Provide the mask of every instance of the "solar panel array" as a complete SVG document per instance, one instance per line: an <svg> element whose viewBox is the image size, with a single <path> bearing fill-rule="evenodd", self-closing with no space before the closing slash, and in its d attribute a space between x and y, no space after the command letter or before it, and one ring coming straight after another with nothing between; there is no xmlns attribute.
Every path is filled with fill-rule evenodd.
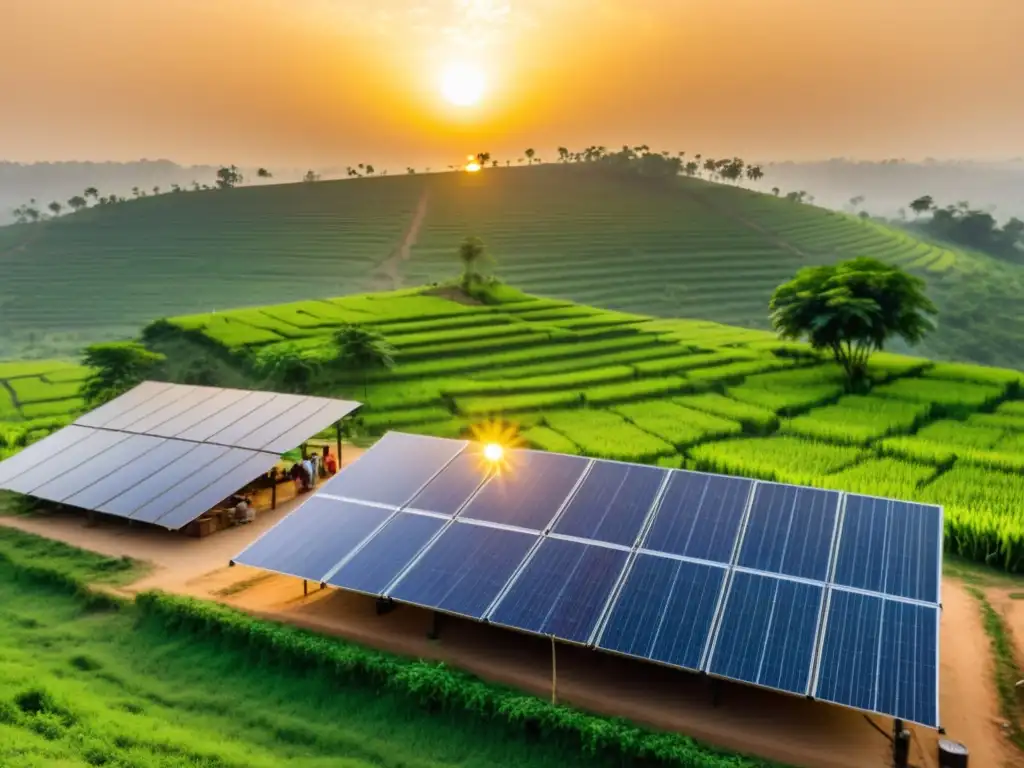
<svg viewBox="0 0 1024 768"><path fill-rule="evenodd" d="M508 466L491 473L477 447L467 442L391 433L323 487L315 496L240 554L235 562L650 661L938 727L938 642L942 530L940 507L755 480L524 450L509 452Z"/></svg>
<svg viewBox="0 0 1024 768"><path fill-rule="evenodd" d="M152 382L145 382L74 422L0 463L0 488L63 504L178 529L274 466L283 453L357 409L358 403L314 397Z"/></svg>

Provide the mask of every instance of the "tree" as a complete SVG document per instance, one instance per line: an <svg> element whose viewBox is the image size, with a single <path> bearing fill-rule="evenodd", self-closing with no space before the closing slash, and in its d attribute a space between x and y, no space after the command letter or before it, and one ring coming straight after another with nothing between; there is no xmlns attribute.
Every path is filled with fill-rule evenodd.
<svg viewBox="0 0 1024 768"><path fill-rule="evenodd" d="M558 147L557 151L559 156L560 161L564 163L568 161L570 153L566 147Z"/></svg>
<svg viewBox="0 0 1024 768"><path fill-rule="evenodd" d="M924 195L912 201L909 205L911 209L917 216L932 209L934 206L934 199L929 195Z"/></svg>
<svg viewBox="0 0 1024 768"><path fill-rule="evenodd" d="M365 167L365 172L368 176L372 176L373 175L375 171L373 165L369 164L368 163Z"/></svg>
<svg viewBox="0 0 1024 768"><path fill-rule="evenodd" d="M525 154L528 160L531 165L533 164L533 160L536 154L534 148L529 148L525 150Z"/></svg>
<svg viewBox="0 0 1024 768"><path fill-rule="evenodd" d="M273 177L272 173L266 169L261 167L257 171L257 176L260 178L266 178L268 179Z"/></svg>
<svg viewBox="0 0 1024 768"><path fill-rule="evenodd" d="M752 165L747 167L746 171L746 175L749 180L756 182L760 180L764 175L763 171L759 165Z"/></svg>
<svg viewBox="0 0 1024 768"><path fill-rule="evenodd" d="M67 204L72 210L76 212L88 206L87 200L84 197L76 195L68 200Z"/></svg>
<svg viewBox="0 0 1024 768"><path fill-rule="evenodd" d="M354 369L362 374L365 400L368 390L368 381L370 373L375 370L389 370L394 367L396 350L382 335L371 329L355 325L348 325L341 328L335 333L333 338L337 351L334 361L336 365Z"/></svg>
<svg viewBox="0 0 1024 768"><path fill-rule="evenodd" d="M227 167L221 167L217 170L216 177L216 184L218 189L229 189L233 188L244 181L244 178L235 164Z"/></svg>
<svg viewBox="0 0 1024 768"><path fill-rule="evenodd" d="M62 204L56 201L52 201L48 206L48 209L52 212L54 216L59 216L63 207Z"/></svg>
<svg viewBox="0 0 1024 768"><path fill-rule="evenodd" d="M473 236L465 238L459 247L458 255L463 268L462 277L462 284L463 290L468 290L474 282L478 281L480 275L479 271L480 267L488 257L484 243L480 238Z"/></svg>
<svg viewBox="0 0 1024 768"><path fill-rule="evenodd" d="M303 178L303 182L312 183L316 182L320 180L320 175L316 173L311 169L306 172Z"/></svg>
<svg viewBox="0 0 1024 768"><path fill-rule="evenodd" d="M777 197L779 196L781 191L779 187L776 186L771 189L772 194Z"/></svg>
<svg viewBox="0 0 1024 768"><path fill-rule="evenodd" d="M483 167L489 162L491 158L491 154L488 152L479 152L476 156L477 161L480 166Z"/></svg>
<svg viewBox="0 0 1024 768"><path fill-rule="evenodd" d="M416 173L415 169L412 167L407 167L407 174L412 175Z"/></svg>
<svg viewBox="0 0 1024 768"><path fill-rule="evenodd" d="M154 186L152 189L154 195L159 195L161 191L161 187L159 186Z"/></svg>
<svg viewBox="0 0 1024 768"><path fill-rule="evenodd" d="M698 162L692 160L685 163L684 170L686 175L691 177L697 174L700 166Z"/></svg>
<svg viewBox="0 0 1024 768"><path fill-rule="evenodd" d="M258 352L254 360L254 369L269 383L282 387L292 393L300 393L307 392L322 366L319 360L303 354L292 347L270 347Z"/></svg>
<svg viewBox="0 0 1024 768"><path fill-rule="evenodd" d="M94 187L89 187L84 190L83 196L87 198L91 197L95 200L98 200L99 194L98 189Z"/></svg>
<svg viewBox="0 0 1024 768"><path fill-rule="evenodd" d="M82 360L83 365L93 370L92 374L84 381L80 389L80 395L90 408L94 408L120 395L138 385L166 359L162 354L152 352L139 342L110 342L94 344L86 348Z"/></svg>
<svg viewBox="0 0 1024 768"><path fill-rule="evenodd" d="M869 355L874 351L883 349L887 341L898 336L911 345L916 344L935 327L929 316L937 313L936 308L924 293L925 281L871 257L859 257L832 266L808 267L799 270L792 280L779 286L773 293L769 304L773 328L786 340L806 337L814 349L830 350L835 360L843 369L852 387L865 381Z"/></svg>

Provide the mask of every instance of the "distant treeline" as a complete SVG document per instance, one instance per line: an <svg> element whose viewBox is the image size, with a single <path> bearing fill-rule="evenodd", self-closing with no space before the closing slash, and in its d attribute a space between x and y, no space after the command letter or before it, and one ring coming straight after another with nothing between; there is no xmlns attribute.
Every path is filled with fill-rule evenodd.
<svg viewBox="0 0 1024 768"><path fill-rule="evenodd" d="M924 195L912 201L908 207L917 215L931 213L927 219L909 223L910 228L919 230L928 235L970 248L982 251L1006 260L1024 264L1024 221L1013 216L1001 226L990 212L973 208L969 202L963 201L942 207L938 206L931 195Z"/></svg>

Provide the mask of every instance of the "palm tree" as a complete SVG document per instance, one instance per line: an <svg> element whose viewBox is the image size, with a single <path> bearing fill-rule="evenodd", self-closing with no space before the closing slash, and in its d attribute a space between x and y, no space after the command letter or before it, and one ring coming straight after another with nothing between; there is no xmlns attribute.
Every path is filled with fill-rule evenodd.
<svg viewBox="0 0 1024 768"><path fill-rule="evenodd" d="M48 206L48 209L53 212L54 216L59 216L61 211L63 207L62 204L56 201L52 201Z"/></svg>
<svg viewBox="0 0 1024 768"><path fill-rule="evenodd" d="M557 151L561 162L567 162L570 154L569 150L565 147L558 147Z"/></svg>
<svg viewBox="0 0 1024 768"><path fill-rule="evenodd" d="M486 165L490 161L491 155L489 152L479 152L476 156L478 164L482 167Z"/></svg>
<svg viewBox="0 0 1024 768"><path fill-rule="evenodd" d="M529 164L533 165L533 160L536 154L534 148L527 148L524 153L529 160Z"/></svg>
<svg viewBox="0 0 1024 768"><path fill-rule="evenodd" d="M355 325L348 325L339 329L333 336L337 351L334 361L336 365L353 368L363 374L364 400L367 396L369 373L374 370L389 370L394 367L396 350L382 335L373 330Z"/></svg>
<svg viewBox="0 0 1024 768"><path fill-rule="evenodd" d="M765 176L759 165L752 165L746 168L746 175L749 180L756 182Z"/></svg>

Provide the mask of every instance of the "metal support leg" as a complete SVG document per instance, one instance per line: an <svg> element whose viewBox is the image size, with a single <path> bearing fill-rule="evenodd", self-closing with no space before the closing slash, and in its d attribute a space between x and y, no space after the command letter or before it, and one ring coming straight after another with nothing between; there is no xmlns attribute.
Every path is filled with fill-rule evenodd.
<svg viewBox="0 0 1024 768"><path fill-rule="evenodd" d="M272 510L276 510L277 498L277 482L276 469L275 473L272 478L272 504L271 506Z"/></svg>
<svg viewBox="0 0 1024 768"><path fill-rule="evenodd" d="M441 614L435 611L432 615L431 627L427 634L428 639L433 640L439 639L440 624L441 618Z"/></svg>
<svg viewBox="0 0 1024 768"><path fill-rule="evenodd" d="M305 579L303 579L303 586L304 596L308 596L308 581Z"/></svg>
<svg viewBox="0 0 1024 768"><path fill-rule="evenodd" d="M336 446L338 458L338 468L340 471L342 460L342 438L341 419L336 424Z"/></svg>
<svg viewBox="0 0 1024 768"><path fill-rule="evenodd" d="M551 638L552 678L552 704L557 705L557 670L555 637L552 634Z"/></svg>

